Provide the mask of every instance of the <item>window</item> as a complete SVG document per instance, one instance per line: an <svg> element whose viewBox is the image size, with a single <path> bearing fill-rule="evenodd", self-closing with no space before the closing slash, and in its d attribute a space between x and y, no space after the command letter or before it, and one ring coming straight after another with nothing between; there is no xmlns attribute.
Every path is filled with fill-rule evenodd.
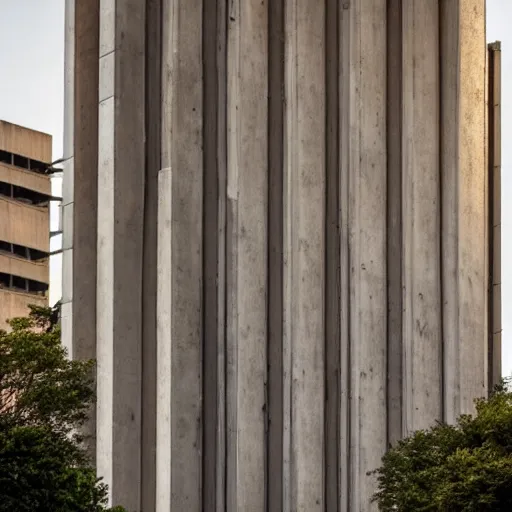
<svg viewBox="0 0 512 512"><path fill-rule="evenodd" d="M31 261L38 261L43 260L49 257L49 254L43 251L38 250L15 244L0 240L0 252L5 252L21 258L30 260Z"/></svg>
<svg viewBox="0 0 512 512"><path fill-rule="evenodd" d="M6 151L0 150L0 161L1 163L12 164L12 154Z"/></svg>

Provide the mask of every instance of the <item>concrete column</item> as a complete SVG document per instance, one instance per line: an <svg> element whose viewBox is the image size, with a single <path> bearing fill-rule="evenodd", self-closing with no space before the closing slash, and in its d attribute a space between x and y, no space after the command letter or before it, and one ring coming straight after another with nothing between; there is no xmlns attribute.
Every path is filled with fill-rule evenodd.
<svg viewBox="0 0 512 512"><path fill-rule="evenodd" d="M489 313L488 324L489 335L488 366L488 383L489 389L500 383L502 375L501 351L502 321L501 272L501 46L499 41L488 45L487 73L488 77L487 100L488 113L486 138L490 143L487 149L488 167L488 203L487 208L488 228L487 237L489 246L488 259L489 274L490 278L488 300Z"/></svg>
<svg viewBox="0 0 512 512"><path fill-rule="evenodd" d="M486 323L481 320L486 317L487 297L482 291L487 289L486 203L487 199L485 144L485 79L482 75L486 60L485 29L480 20L484 17L485 3L481 0L460 0L459 2L442 2L441 18L442 84L442 132L441 145L443 212L442 225L444 357L444 416L447 421L453 422L459 414L474 412L473 398L487 395L487 349L483 340L487 339ZM454 31L452 26L459 26L459 32Z"/></svg>
<svg viewBox="0 0 512 512"><path fill-rule="evenodd" d="M402 166L403 178L403 291L404 395L404 419L405 433L430 426L435 419L442 419L442 350L440 216L441 199L440 193L439 142L440 119L439 112L440 91L439 86L439 6L437 0L403 2L403 162Z"/></svg>
<svg viewBox="0 0 512 512"><path fill-rule="evenodd" d="M386 1L359 0L352 5L350 16L350 65L349 92L350 96L348 156L348 229L349 265L348 274L350 323L349 340L349 392L350 444L349 448L350 500L348 510L373 510L370 498L375 482L367 473L378 466L386 447L386 426L382 420L386 417L386 360L387 352L386 333L387 300L386 283L386 197L387 171L386 146Z"/></svg>
<svg viewBox="0 0 512 512"><path fill-rule="evenodd" d="M324 395L324 286L325 158L325 5L307 0L291 0L286 2L285 21L285 131L284 194L284 300L283 365L284 409L283 427L284 473L284 510L316 511L324 509L324 489L323 484L324 402L318 398Z"/></svg>
<svg viewBox="0 0 512 512"><path fill-rule="evenodd" d="M73 296L73 224L74 178L73 160L74 142L74 90L75 56L75 0L67 0L65 4L65 40L64 73L65 84L64 91L64 130L63 153L63 168L64 172L61 211L63 235L62 247L63 251L62 260L62 296L61 317L62 339L70 357L73 357L73 346L72 342L73 326L72 300Z"/></svg>
<svg viewBox="0 0 512 512"><path fill-rule="evenodd" d="M157 411L156 512L175 510L202 510L202 432L205 419L202 415L203 331L202 302L203 272L203 106L202 29L203 17L201 0L164 0L162 15L162 98L161 167L158 183L158 254L157 355Z"/></svg>
<svg viewBox="0 0 512 512"><path fill-rule="evenodd" d="M266 375L267 369L266 350L267 328L266 320L267 278L267 136L268 6L265 0L235 0L228 5L227 58L227 152L226 257L227 312L226 323L226 407L228 425L227 440L227 483L226 510L234 512L240 510L263 510L265 506L265 491Z"/></svg>
<svg viewBox="0 0 512 512"><path fill-rule="evenodd" d="M103 0L100 7L99 75L98 203L97 290L97 472L110 487L111 501L114 505L122 504L130 510L139 510L141 503L141 450L142 272L145 167L144 90L145 4L132 0Z"/></svg>

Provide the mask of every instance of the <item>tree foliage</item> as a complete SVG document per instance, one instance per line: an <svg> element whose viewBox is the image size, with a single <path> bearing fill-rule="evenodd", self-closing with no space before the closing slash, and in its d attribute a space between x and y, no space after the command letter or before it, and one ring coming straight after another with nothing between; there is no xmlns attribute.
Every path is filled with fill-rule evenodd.
<svg viewBox="0 0 512 512"><path fill-rule="evenodd" d="M70 361L60 341L60 330L54 309L33 307L30 316L26 318L18 318L10 321L11 332L0 331L0 511L33 512L102 512L107 510L107 488L97 477L86 456L82 443L83 439L79 434L82 423L86 420L88 411L94 401L93 361Z"/></svg>
<svg viewBox="0 0 512 512"><path fill-rule="evenodd" d="M505 382L497 388L489 399L476 400L476 416L461 416L455 426L439 424L428 430L418 431L389 450L383 458L383 464L376 472L378 483L378 490L374 497L382 512L438 512L442 511L459 512L503 512L512 510L512 395Z"/></svg>

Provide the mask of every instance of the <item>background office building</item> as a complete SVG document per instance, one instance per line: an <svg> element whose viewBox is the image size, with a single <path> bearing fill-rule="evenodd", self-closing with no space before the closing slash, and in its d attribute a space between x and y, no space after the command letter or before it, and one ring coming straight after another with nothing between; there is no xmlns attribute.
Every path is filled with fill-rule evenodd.
<svg viewBox="0 0 512 512"><path fill-rule="evenodd" d="M32 130L0 120L0 328L6 328L5 319L27 315L29 304L44 305L48 304L49 270L49 205L51 197L51 183L46 171L51 161L52 139L50 135Z"/></svg>

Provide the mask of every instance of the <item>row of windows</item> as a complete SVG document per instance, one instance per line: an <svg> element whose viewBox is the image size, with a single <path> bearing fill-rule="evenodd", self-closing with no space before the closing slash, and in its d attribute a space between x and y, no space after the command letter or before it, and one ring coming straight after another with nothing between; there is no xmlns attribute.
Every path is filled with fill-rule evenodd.
<svg viewBox="0 0 512 512"><path fill-rule="evenodd" d="M49 166L49 165L42 162L9 152L8 151L0 150L0 163L4 163L28 170L30 170L39 173L45 173Z"/></svg>
<svg viewBox="0 0 512 512"><path fill-rule="evenodd" d="M14 255L18 257L32 261L39 261L48 258L49 254L45 252L38 250L0 240L0 252L2 252Z"/></svg>
<svg viewBox="0 0 512 512"><path fill-rule="evenodd" d="M45 296L49 288L48 284L17 276L0 272L0 288L5 289Z"/></svg>
<svg viewBox="0 0 512 512"><path fill-rule="evenodd" d="M16 200L16 201L35 206L46 207L49 205L49 196L23 187L0 181L0 195L6 197Z"/></svg>

